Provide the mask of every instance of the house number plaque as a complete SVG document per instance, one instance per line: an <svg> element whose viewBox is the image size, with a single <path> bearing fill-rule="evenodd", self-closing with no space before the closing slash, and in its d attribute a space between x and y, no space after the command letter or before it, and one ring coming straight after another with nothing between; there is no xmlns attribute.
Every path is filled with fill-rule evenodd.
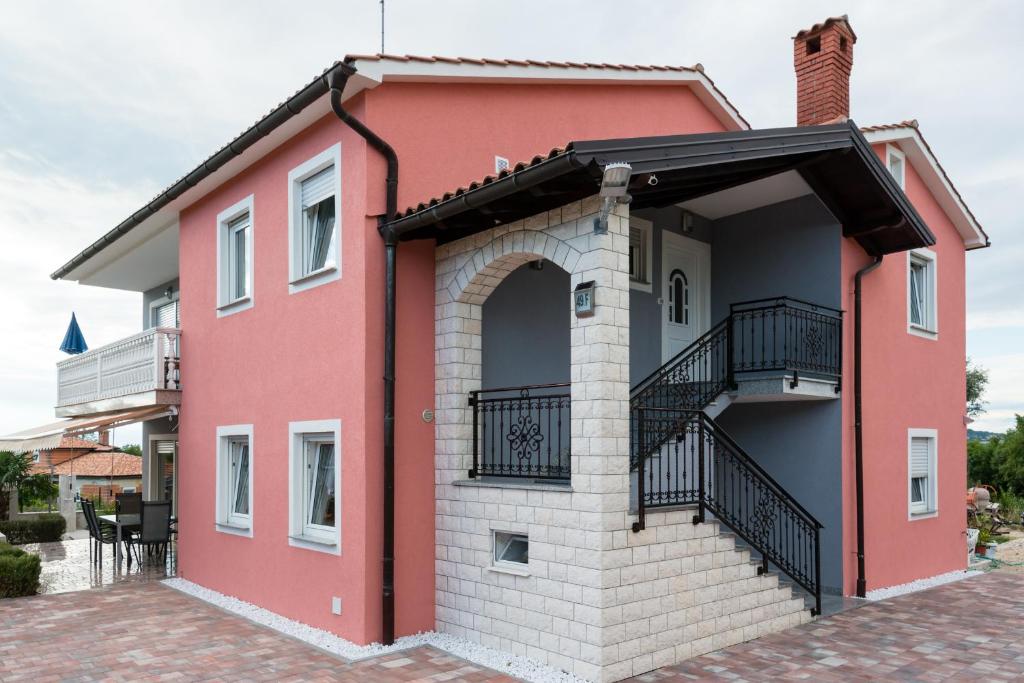
<svg viewBox="0 0 1024 683"><path fill-rule="evenodd" d="M594 281L589 281L578 284L573 293L574 297L575 313L576 317L580 318L593 316L595 304L594 297L594 289L595 285Z"/></svg>

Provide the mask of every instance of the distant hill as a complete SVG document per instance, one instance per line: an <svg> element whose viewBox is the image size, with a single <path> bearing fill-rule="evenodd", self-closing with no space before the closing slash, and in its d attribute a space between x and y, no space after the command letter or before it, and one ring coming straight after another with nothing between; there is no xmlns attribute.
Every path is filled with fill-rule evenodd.
<svg viewBox="0 0 1024 683"><path fill-rule="evenodd" d="M968 441L986 441L999 434L995 432L967 429L967 437Z"/></svg>

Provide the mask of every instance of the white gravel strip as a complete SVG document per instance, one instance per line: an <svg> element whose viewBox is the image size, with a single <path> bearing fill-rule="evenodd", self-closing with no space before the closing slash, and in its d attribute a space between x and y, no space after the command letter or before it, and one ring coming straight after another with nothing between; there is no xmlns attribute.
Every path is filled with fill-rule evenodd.
<svg viewBox="0 0 1024 683"><path fill-rule="evenodd" d="M970 570L957 570L928 578L916 580L905 584L870 591L866 592L866 599L870 601L883 600L901 595L912 593L941 585L966 579L983 574L983 572Z"/></svg>
<svg viewBox="0 0 1024 683"><path fill-rule="evenodd" d="M237 615L352 661L375 657L425 645L429 645L466 660L532 683L585 683L584 679L542 664L532 659L503 652L451 635L435 632L426 632L397 639L394 645L386 646L377 643L361 646L330 633L295 621L254 605L203 587L181 578L171 578L160 582L169 587L192 596Z"/></svg>

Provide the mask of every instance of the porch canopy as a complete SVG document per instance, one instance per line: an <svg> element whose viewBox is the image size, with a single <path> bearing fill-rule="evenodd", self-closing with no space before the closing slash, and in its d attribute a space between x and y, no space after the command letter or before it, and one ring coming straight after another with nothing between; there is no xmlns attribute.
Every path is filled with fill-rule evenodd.
<svg viewBox="0 0 1024 683"><path fill-rule="evenodd" d="M18 432L10 435L0 436L0 451L8 451L19 453L58 448L63 437L86 434L110 428L129 425L170 415L175 408L173 406L160 405L99 415L61 420Z"/></svg>
<svg viewBox="0 0 1024 683"><path fill-rule="evenodd" d="M384 226L402 240L433 238L442 244L505 223L531 216L598 193L605 165L616 162L628 162L633 169L629 190L634 208L657 208L681 203L789 172L796 172L842 224L844 236L856 239L869 254L881 255L935 244L935 238L853 121L839 124L716 133L575 142L494 176L408 209Z"/></svg>

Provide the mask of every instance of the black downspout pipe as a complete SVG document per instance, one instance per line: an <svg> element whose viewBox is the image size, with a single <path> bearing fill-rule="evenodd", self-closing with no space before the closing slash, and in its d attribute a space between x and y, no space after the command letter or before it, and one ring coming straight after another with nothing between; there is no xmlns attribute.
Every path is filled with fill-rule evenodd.
<svg viewBox="0 0 1024 683"><path fill-rule="evenodd" d="M385 158L387 165L385 214L379 220L379 230L384 240L386 263L384 376L384 451L383 455L384 483L382 574L382 642L387 646L395 640L394 520L395 491L394 482L395 441L394 434L395 385L396 289L396 261L398 240L393 230L386 223L397 215L398 157L391 146L343 108L341 99L346 81L357 70L350 65L341 63L341 72L332 74L330 84L332 109L338 118L363 138Z"/></svg>
<svg viewBox="0 0 1024 683"><path fill-rule="evenodd" d="M883 256L878 254L872 262L855 273L855 326L854 355L855 449L856 502L857 512L856 522L857 528L857 567L856 596L862 598L866 596L865 546L864 519L863 423L862 410L862 278L882 264Z"/></svg>

